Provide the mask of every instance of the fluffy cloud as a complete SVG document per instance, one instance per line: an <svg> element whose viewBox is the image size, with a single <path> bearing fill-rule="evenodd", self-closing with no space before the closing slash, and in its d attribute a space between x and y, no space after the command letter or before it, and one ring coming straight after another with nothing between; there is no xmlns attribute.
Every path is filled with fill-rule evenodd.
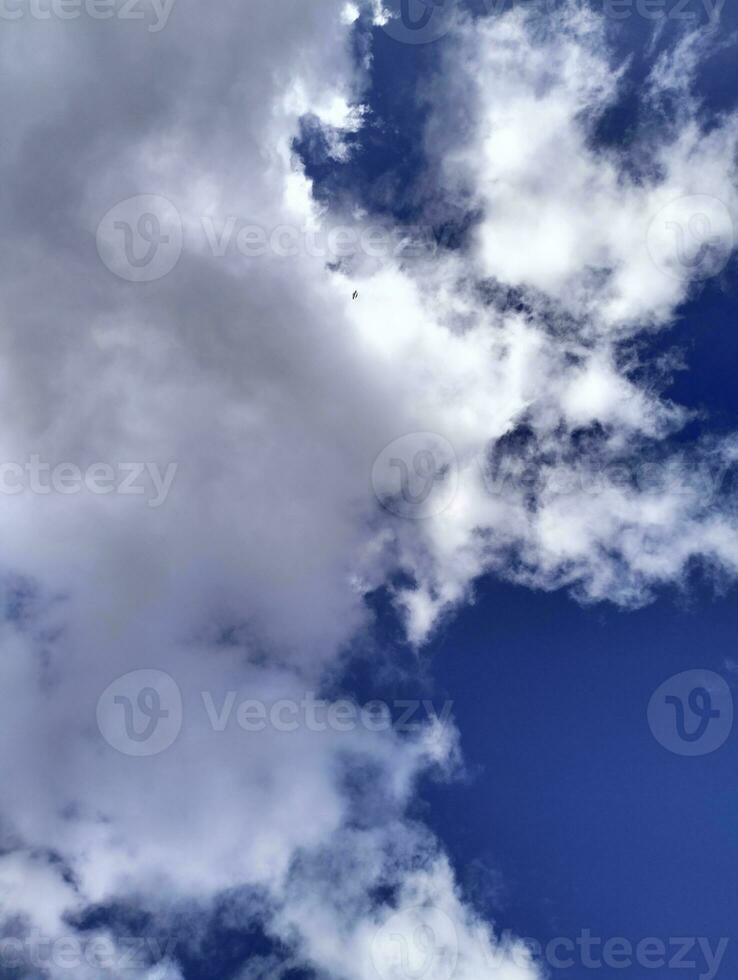
<svg viewBox="0 0 738 980"><path fill-rule="evenodd" d="M713 122L689 90L697 67L708 54L714 34L691 34L656 60L643 93L639 134L627 147L609 147L596 140L596 127L606 109L616 102L626 66L615 64L605 36L606 21L578 3L550 15L547 30L531 41L527 15L521 11L461 30L449 57L442 84L449 94L447 107L439 113L434 132L442 132L463 91L471 102L468 132L448 146L441 162L450 185L465 191L485 215L475 228L473 247L481 273L503 283L543 294L580 325L610 335L669 323L694 281L720 270L735 243L734 225L738 212L736 172L737 123L734 114ZM712 220L710 230L692 239L689 223L695 211ZM713 262L706 253L714 238Z"/></svg>
<svg viewBox="0 0 738 980"><path fill-rule="evenodd" d="M646 382L636 336L673 322L679 306L726 266L734 249L738 214L738 116L709 117L691 90L695 70L710 53L714 34L690 34L656 60L643 95L639 130L627 147L610 148L595 136L605 110L616 102L625 66L614 64L603 19L574 3L542 22L522 11L459 26L430 99L433 107L428 143L433 173L439 175L446 194L433 207L478 212L462 261L448 260L447 274L471 291L464 316L450 306L447 283L435 290L428 268L423 282L426 316L421 330L403 310L382 331L387 350L400 357L411 339L416 354L414 371L425 371L429 382L417 397L426 409L429 391L444 393L423 415L425 426L445 435L458 451L455 500L431 522L399 528L395 543L403 566L416 584L397 593L413 641L421 643L442 613L467 596L474 578L488 570L544 589L570 584L581 597L636 605L648 600L656 586L681 581L695 559L733 576L738 562L735 520L728 495L735 451L733 439L674 452L669 443L690 416L660 396L657 377ZM462 369L458 352L467 352L469 367Z"/></svg>

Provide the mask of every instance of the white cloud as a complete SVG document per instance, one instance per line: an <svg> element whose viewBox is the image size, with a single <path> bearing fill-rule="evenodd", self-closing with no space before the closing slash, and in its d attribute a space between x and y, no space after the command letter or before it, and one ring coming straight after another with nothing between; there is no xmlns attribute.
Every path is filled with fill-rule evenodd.
<svg viewBox="0 0 738 980"><path fill-rule="evenodd" d="M516 10L506 16L468 25L460 34L443 76L443 90L449 94L448 109L440 115L433 132L447 132L443 164L451 186L466 189L485 212L474 236L479 272L508 284L540 291L595 332L635 330L667 323L688 292L690 276L670 276L663 271L664 261L680 261L675 235L659 237L657 256L649 254L649 223L671 202L697 195L715 197L735 224L738 214L735 155L738 138L736 116L728 115L708 133L699 118L699 104L688 92L697 65L704 58L713 34L691 36L656 62L644 96L644 111L676 85L680 91L676 123L661 118L661 126L643 125L644 135L628 148L593 146L593 130L605 109L615 101L625 66L614 64L606 39L604 19L575 3L549 15L546 33L531 44L526 13ZM462 90L471 102L469 131L459 141L450 118ZM689 260L699 252L688 237L683 247Z"/></svg>

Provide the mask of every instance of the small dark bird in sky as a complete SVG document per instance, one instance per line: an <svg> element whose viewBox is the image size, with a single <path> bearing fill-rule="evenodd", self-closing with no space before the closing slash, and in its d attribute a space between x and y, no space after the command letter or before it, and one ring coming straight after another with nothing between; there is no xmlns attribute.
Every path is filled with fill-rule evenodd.
<svg viewBox="0 0 738 980"><path fill-rule="evenodd" d="M355 290L352 295L352 299L355 300L358 298L358 290Z"/></svg>

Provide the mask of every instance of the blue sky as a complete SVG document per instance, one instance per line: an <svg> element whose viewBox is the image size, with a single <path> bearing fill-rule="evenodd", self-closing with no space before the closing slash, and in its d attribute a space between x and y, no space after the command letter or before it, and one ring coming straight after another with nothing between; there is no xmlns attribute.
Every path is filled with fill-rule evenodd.
<svg viewBox="0 0 738 980"><path fill-rule="evenodd" d="M7 407L0 422L0 492L3 507L0 770L13 791L0 807L0 978L11 980L586 980L587 976L733 978L737 967L738 782L736 579L738 575L738 338L738 9L708 0L378 0L197 4L195 0L77 3L72 12L17 0L1 10L0 55L15 89L4 154L0 369Z"/></svg>
<svg viewBox="0 0 738 980"><path fill-rule="evenodd" d="M439 826L462 863L487 852L489 865L500 869L506 886L496 918L501 925L545 943L554 936L579 936L586 927L596 936L626 936L635 944L645 936L689 936L732 937L735 895L732 871L736 850L735 744L731 739L711 756L693 759L670 755L651 735L645 712L653 690L671 674L699 667L725 674L724 659L730 656L735 623L734 601L701 599L691 610L673 596L625 617L610 610L582 610L558 596L533 596L491 586L438 649L438 673L458 699L458 715L471 769L480 768L468 785L430 795ZM462 670L457 659L468 652L474 668ZM554 974L584 976L590 971L575 967ZM728 950L723 969L732 969L734 950ZM672 975L665 968L653 975Z"/></svg>

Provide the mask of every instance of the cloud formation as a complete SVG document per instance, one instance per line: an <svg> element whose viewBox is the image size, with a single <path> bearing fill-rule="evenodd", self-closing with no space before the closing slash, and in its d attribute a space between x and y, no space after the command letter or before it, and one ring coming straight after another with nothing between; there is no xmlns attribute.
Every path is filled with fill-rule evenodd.
<svg viewBox="0 0 738 980"><path fill-rule="evenodd" d="M21 963L52 976L101 976L100 968L50 955L39 966L29 951L34 929L53 942L82 932L119 948L126 937L111 909L142 909L181 938L220 896L319 976L402 977L389 935L429 927L437 940L431 978L478 978L491 957L510 980L536 973L465 906L439 843L406 813L422 773L451 773L459 754L452 723L428 723L410 736L391 730L259 731L220 721L227 700L298 703L322 686L371 620L367 595L388 587L418 646L488 571L544 589L569 585L586 598L637 604L700 557L733 574L738 563L736 524L716 482L710 494L690 480L696 462L723 477L736 460L732 440L674 451L669 441L689 417L640 378L638 349L623 343L670 322L699 281L729 259L736 204L737 120L731 114L707 125L685 79L704 56L702 41L686 37L670 60L657 61L643 99L649 125L628 152L595 148L594 127L619 90L602 24L579 9L531 37L522 13L456 24L433 100L427 143L433 209L467 207L480 215L461 251L378 249L328 262L318 249L293 246L338 218L316 203L292 144L307 113L318 120L334 160L351 153L346 135L361 130L370 59L354 55L364 20L336 0L249 6L230 0L208 9L180 0L166 17L134 18L20 19L0 35L3 60L18 89L2 164L4 196L1 460L16 467L33 457L78 468L138 466L143 474L177 471L160 506L150 507L151 494L106 492L96 477L69 493L65 485L4 495L1 768L14 793L3 802L0 910L5 938L21 941ZM181 723L169 746L142 758L111 744L110 726L124 725L126 706L137 738L150 722ZM163 946L130 975L155 980L179 978L177 955ZM343 203L342 218L369 232L373 217ZM136 670L154 678L136 693L118 680ZM226 228L243 227L242 248L224 248ZM264 230L269 246L249 256L255 227ZM82 926L91 909L107 909L104 925ZM636 459L652 468L613 475ZM168 676L182 701L166 700Z"/></svg>
<svg viewBox="0 0 738 980"><path fill-rule="evenodd" d="M635 605L647 601L659 585L681 582L694 560L734 575L738 558L735 521L728 493L735 457L735 439L675 450L672 443L691 415L661 396L658 375L648 373L638 338L674 322L681 304L725 269L733 254L738 203L738 116L710 117L691 90L695 71L716 44L713 33L688 34L655 61L641 100L639 127L627 146L609 147L596 133L607 109L616 104L627 66L614 63L605 21L577 3L552 14L545 25L522 10L462 25L453 37L434 91L428 146L451 214L463 207L478 214L463 255L424 273L423 292L434 313L414 328L404 310L385 327L387 349L399 357L412 331L417 364L433 378L424 391L444 393L435 403L435 428L457 449L459 490L453 503L433 523L400 529L402 563L417 583L399 594L413 640L422 642L442 611L465 598L475 577L489 570L543 589L571 585L581 597ZM470 367L458 372L456 352L464 350ZM433 373L433 353L444 347Z"/></svg>

